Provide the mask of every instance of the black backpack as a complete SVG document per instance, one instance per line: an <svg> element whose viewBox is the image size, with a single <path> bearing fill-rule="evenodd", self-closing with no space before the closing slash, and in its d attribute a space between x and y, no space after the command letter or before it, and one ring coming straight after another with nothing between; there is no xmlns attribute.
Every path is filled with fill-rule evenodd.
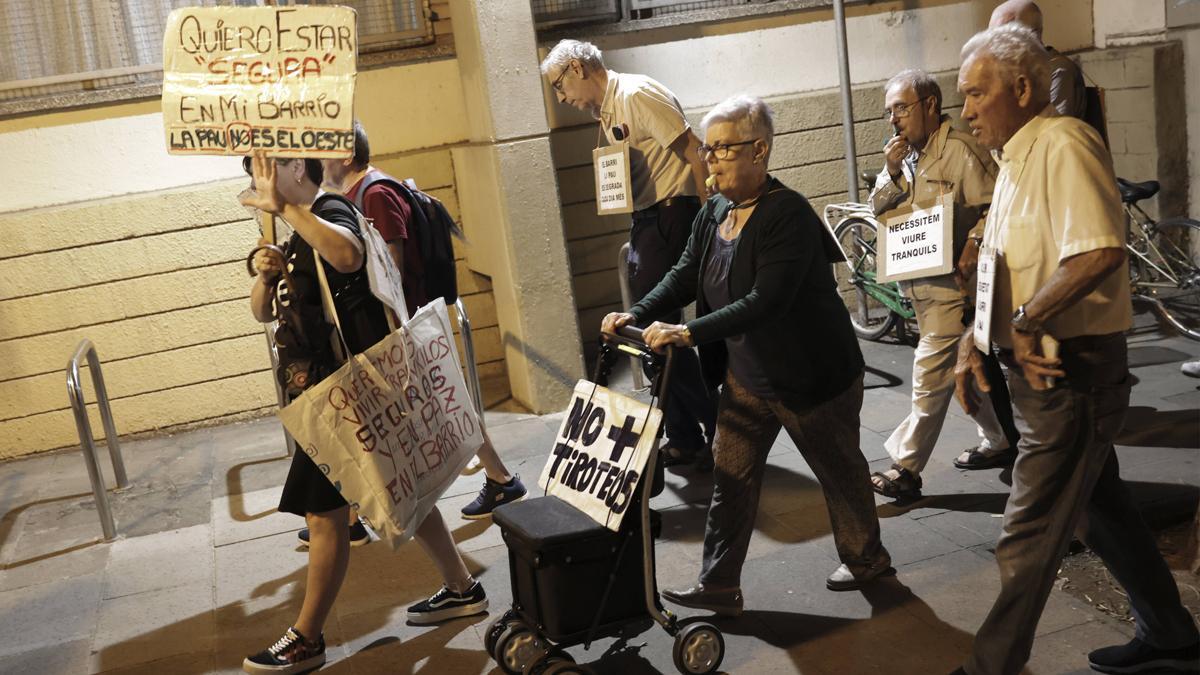
<svg viewBox="0 0 1200 675"><path fill-rule="evenodd" d="M464 238L463 234L440 201L424 192L377 169L367 173L354 197L354 202L362 211L365 192L373 184L383 182L395 189L407 202L411 211L409 231L414 233L424 268L424 286L428 299L442 297L449 306L458 299L455 257L451 237Z"/></svg>

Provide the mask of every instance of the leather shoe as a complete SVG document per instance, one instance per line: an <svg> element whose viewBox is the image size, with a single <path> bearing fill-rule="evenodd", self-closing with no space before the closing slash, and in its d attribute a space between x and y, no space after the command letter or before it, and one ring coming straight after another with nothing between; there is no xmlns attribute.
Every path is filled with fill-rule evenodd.
<svg viewBox="0 0 1200 675"><path fill-rule="evenodd" d="M743 608L743 598L740 589L706 589L701 583L695 586L680 590L663 590L661 594L663 598L675 604L691 608L711 611L719 615L735 617L741 615Z"/></svg>
<svg viewBox="0 0 1200 675"><path fill-rule="evenodd" d="M827 578L826 583L828 589L834 591L845 591L856 590L868 583L880 577L891 576L896 573L895 568L890 566L890 561L882 560L856 575L855 575L845 563L841 565Z"/></svg>

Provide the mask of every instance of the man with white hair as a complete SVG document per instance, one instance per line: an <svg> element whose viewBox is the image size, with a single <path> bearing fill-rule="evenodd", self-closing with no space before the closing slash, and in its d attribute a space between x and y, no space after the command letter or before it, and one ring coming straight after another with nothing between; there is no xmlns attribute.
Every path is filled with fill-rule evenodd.
<svg viewBox="0 0 1200 675"><path fill-rule="evenodd" d="M990 18L989 29L1013 22L1017 22L1031 29L1045 48L1050 57L1050 102L1060 114L1085 119L1088 111L1083 72L1076 62L1043 42L1043 15L1038 5L1031 0L1008 0L995 8Z"/></svg>
<svg viewBox="0 0 1200 675"><path fill-rule="evenodd" d="M1023 26L1009 24L977 34L963 47L958 85L965 98L963 117L980 143L996 153L1000 167L981 251L976 323L961 338L956 375L959 400L969 412L980 404L971 381L986 391L980 349L996 348L1009 371L1009 385L1022 436L1012 476L1012 488L995 554L1000 570L1001 592L977 634L969 660L960 671L976 675L1016 675L1029 658L1036 628L1072 534L1080 524L1083 540L1099 555L1128 594L1137 634L1128 644L1095 650L1088 656L1091 667L1105 673L1130 673L1169 668L1193 672L1200 657L1200 635L1181 601L1172 576L1122 482L1113 442L1123 423L1131 387L1124 331L1132 325L1123 216L1110 158L1098 133L1083 121L1057 114L1049 102L1049 57L1035 34Z"/></svg>
<svg viewBox="0 0 1200 675"><path fill-rule="evenodd" d="M692 222L700 209L700 195L706 194L707 169L698 152L701 143L691 128L674 93L648 76L615 72L605 67L600 50L590 43L563 39L546 56L540 67L558 101L593 114L610 143L625 140L629 142L633 205L628 272L632 301L640 301L679 260L691 233ZM716 394L706 387L695 352L683 348L677 353L665 415L667 441L663 451L669 464L696 462L703 469L711 468L711 444L716 422ZM682 316L663 317L677 323Z"/></svg>
<svg viewBox="0 0 1200 675"><path fill-rule="evenodd" d="M949 116L942 114L942 92L935 79L923 70L907 69L893 76L885 86L884 116L895 132L884 148L885 164L868 199L876 215L886 218L903 210L932 207L946 194L953 201L953 249L955 269L949 273L899 282L915 308L921 336L913 360L912 410L883 444L894 463L890 469L872 474L873 490L887 497L901 499L918 497L923 482L920 474L929 460L953 397L955 348L963 327L966 302L962 288L973 278L987 209L990 202L997 168L992 158L969 134L952 128ZM978 446L964 450L954 463L960 468L981 469L1012 463L1017 433L1006 434L992 404L981 406L974 415L980 439Z"/></svg>

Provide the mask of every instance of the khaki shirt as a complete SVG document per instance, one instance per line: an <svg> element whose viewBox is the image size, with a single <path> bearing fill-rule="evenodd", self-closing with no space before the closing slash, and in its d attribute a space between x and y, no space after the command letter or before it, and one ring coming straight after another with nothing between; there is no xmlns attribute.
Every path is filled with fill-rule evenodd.
<svg viewBox="0 0 1200 675"><path fill-rule="evenodd" d="M697 192L690 165L685 159L670 149L670 145L690 128L679 103L671 91L655 80L643 75L619 73L608 70L608 84L599 115L601 128L610 143L615 142L612 127L627 126L630 149L630 168L635 210L644 210L663 200L679 196L696 196Z"/></svg>
<svg viewBox="0 0 1200 675"><path fill-rule="evenodd" d="M1084 119L1087 111L1087 103L1084 78L1081 68L1073 59L1047 46L1050 55L1051 85L1051 103L1060 114Z"/></svg>
<svg viewBox="0 0 1200 675"><path fill-rule="evenodd" d="M875 214L886 219L890 211L913 205L928 206L944 194L951 194L954 204L954 245L952 250L955 264L968 236L981 236L997 173L996 163L971 135L953 128L947 115L942 115L940 126L929 139L923 151L911 153L902 163L900 177L894 182L885 167L878 176L869 201ZM952 273L900 283L903 292L913 300L956 304L944 315L927 313L921 320L923 334L949 335L962 334L961 294Z"/></svg>
<svg viewBox="0 0 1200 675"><path fill-rule="evenodd" d="M1123 248L1126 240L1126 225L1110 156L1097 132L1090 125L1073 117L1059 115L1051 104L1014 134L997 155L1000 171L985 229L984 244L998 250L992 320L992 340L1002 347L1011 348L1011 318L1017 308L1031 299L1066 258L1102 248ZM1133 324L1128 270L1126 262L1079 302L1044 323L1046 332L1059 340L1084 335L1100 335L1127 330Z"/></svg>

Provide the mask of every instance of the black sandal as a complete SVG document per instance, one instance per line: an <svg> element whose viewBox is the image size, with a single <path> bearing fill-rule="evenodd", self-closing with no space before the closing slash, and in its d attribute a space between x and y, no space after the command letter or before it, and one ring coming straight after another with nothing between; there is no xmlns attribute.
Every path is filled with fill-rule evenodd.
<svg viewBox="0 0 1200 675"><path fill-rule="evenodd" d="M964 451L967 455L966 461L961 461L957 458L952 462L956 468L968 470L979 470L1012 465L1016 458L1016 448L1010 448L997 453L985 454L977 446Z"/></svg>
<svg viewBox="0 0 1200 675"><path fill-rule="evenodd" d="M923 482L919 475L915 475L905 468L894 464L891 469L897 471L898 477L894 479L890 478L883 472L875 472L871 474L872 478L878 477L882 483L882 486L877 485L874 480L870 481L875 492L892 499L914 498L920 496Z"/></svg>

